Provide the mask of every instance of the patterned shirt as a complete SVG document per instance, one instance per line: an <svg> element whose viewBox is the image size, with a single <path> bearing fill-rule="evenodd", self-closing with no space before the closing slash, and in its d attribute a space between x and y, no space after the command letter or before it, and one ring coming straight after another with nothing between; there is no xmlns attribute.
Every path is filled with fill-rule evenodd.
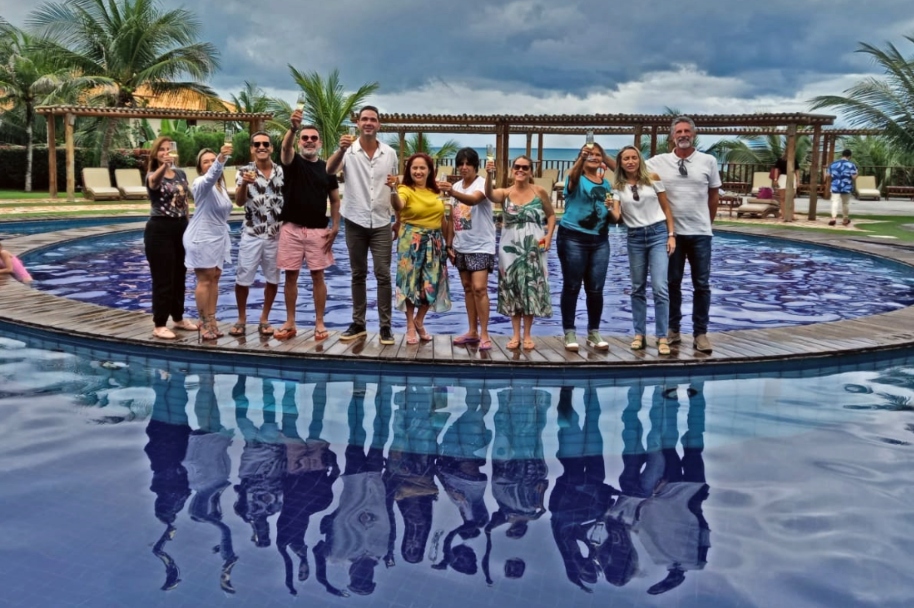
<svg viewBox="0 0 914 608"><path fill-rule="evenodd" d="M163 175L157 189L151 189L147 180L147 194L151 204L151 216L156 217L187 218L188 212L187 200L189 188L186 174L180 169L174 168L174 177L168 178Z"/></svg>
<svg viewBox="0 0 914 608"><path fill-rule="evenodd" d="M255 163L250 163L238 169L235 185L239 188L244 187L243 177L244 171L257 171L257 177L254 183L248 185L247 199L244 206L245 212L245 218L243 224L245 235L266 239L274 238L279 232L281 225L279 218L282 210L284 200L282 192L283 188L283 170L280 164L273 163L270 178L266 178L262 172L258 170Z"/></svg>
<svg viewBox="0 0 914 608"><path fill-rule="evenodd" d="M853 189L853 179L857 174L857 169L855 164L845 158L841 158L830 165L829 169L829 173L831 177L831 193L851 193Z"/></svg>

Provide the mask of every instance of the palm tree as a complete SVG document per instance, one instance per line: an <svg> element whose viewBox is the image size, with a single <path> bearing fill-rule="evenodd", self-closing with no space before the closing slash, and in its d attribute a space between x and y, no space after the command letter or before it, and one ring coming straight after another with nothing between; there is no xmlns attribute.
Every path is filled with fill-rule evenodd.
<svg viewBox="0 0 914 608"><path fill-rule="evenodd" d="M412 135L407 136L405 142L405 159L420 151L425 153L432 157L436 164L442 159L454 156L461 146L457 141L452 139L445 142L437 150L433 151L433 147L428 138L423 134L417 133ZM396 150L399 150L399 137L391 137L385 142Z"/></svg>
<svg viewBox="0 0 914 608"><path fill-rule="evenodd" d="M304 124L313 124L317 129L325 145L322 151L322 157L328 158L345 130L345 125L353 112L363 105L367 98L379 88L379 83L375 82L364 84L354 92L347 95L340 81L339 70L333 70L325 79L316 72L304 73L289 65L292 77L301 90L304 103L303 120Z"/></svg>
<svg viewBox="0 0 914 608"><path fill-rule="evenodd" d="M36 119L35 107L45 102L54 92L62 89L66 80L64 72L52 70L47 63L45 55L34 47L34 38L0 18L0 105L10 108L4 114L16 117L21 116L25 133L26 155L25 191L30 192L32 188L32 174L34 134ZM9 125L19 121L4 120Z"/></svg>
<svg viewBox="0 0 914 608"><path fill-rule="evenodd" d="M889 172L891 167L897 178L900 170L901 183L906 183L907 171L903 168L914 165L914 152L906 153L898 148L889 138L882 136L850 136L841 139L841 147L851 149L853 153L853 160L858 167L859 174L876 176L877 187L881 189L888 185L888 181L893 176Z"/></svg>
<svg viewBox="0 0 914 608"><path fill-rule="evenodd" d="M829 95L817 96L811 100L811 109L834 108L843 112L852 125L883 130L886 137L903 151L914 152L914 57L905 58L891 42L884 49L865 43L860 43L857 52L869 55L884 72L884 77L867 77L844 91L844 95ZM914 36L904 36L907 41L914 43Z"/></svg>
<svg viewBox="0 0 914 608"><path fill-rule="evenodd" d="M709 148L708 153L714 155L723 163L733 163L753 165L759 165L767 169L773 166L777 160L783 157L787 148L787 137L773 133L762 136L754 135L746 135L733 139L720 140ZM795 158L802 167L808 160L812 145L811 139L807 136L798 136L796 139Z"/></svg>
<svg viewBox="0 0 914 608"><path fill-rule="evenodd" d="M134 107L143 105L137 94L138 89L147 88L155 96L187 95L204 99L212 109L225 109L212 90L202 83L218 68L218 51L213 44L197 42L200 24L193 13L185 9L161 11L156 0L66 0L65 2L45 4L32 13L27 22L43 37L41 45L58 67L71 69L78 74L73 83L82 89L89 104L111 107ZM108 122L102 142L100 164L106 167L109 148L115 132L114 120Z"/></svg>

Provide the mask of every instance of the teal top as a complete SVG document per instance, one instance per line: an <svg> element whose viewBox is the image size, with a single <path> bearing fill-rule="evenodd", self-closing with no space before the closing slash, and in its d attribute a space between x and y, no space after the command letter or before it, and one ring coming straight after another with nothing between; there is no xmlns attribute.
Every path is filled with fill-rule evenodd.
<svg viewBox="0 0 914 608"><path fill-rule="evenodd" d="M567 179L564 187L565 209L559 226L591 235L607 235L611 215L605 204L607 194L611 193L611 185L605 178L599 183L594 183L582 174L579 180L577 189L573 192L569 192Z"/></svg>

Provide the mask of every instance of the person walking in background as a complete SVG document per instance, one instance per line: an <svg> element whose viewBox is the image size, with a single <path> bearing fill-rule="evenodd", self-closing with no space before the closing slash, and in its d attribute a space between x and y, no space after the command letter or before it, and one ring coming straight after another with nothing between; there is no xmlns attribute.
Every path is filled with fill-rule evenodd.
<svg viewBox="0 0 914 608"><path fill-rule="evenodd" d="M598 350L608 350L610 344L601 338L599 330L604 299L603 293L610 253L608 234L610 214L606 200L611 192L610 184L602 175L602 165L615 165L612 161L605 163L605 152L599 144L586 144L568 174L564 189L565 211L559 224L557 240L557 250L562 272L563 283L560 301L565 349L576 352L579 348L575 329L577 300L583 283L585 292L587 315L587 345Z"/></svg>
<svg viewBox="0 0 914 608"><path fill-rule="evenodd" d="M787 151L785 150L781 157L774 164L771 171L772 183L778 199L781 218L785 219L785 208L787 184ZM795 194L799 178L799 174L800 166L799 161L794 159L794 184Z"/></svg>
<svg viewBox="0 0 914 608"><path fill-rule="evenodd" d="M244 166L237 172L235 204L243 207L245 214L239 246L236 273L235 293L238 312L238 319L228 333L234 336L245 336L246 316L246 306L250 287L254 282L257 269L260 268L266 282L264 290L263 305L258 326L258 333L263 336L273 335L274 331L269 322L269 315L277 293L280 275L277 263L281 212L283 207L283 169L271 159L272 144L269 134L259 130L252 135L250 151L255 161Z"/></svg>
<svg viewBox="0 0 914 608"><path fill-rule="evenodd" d="M178 155L171 156L173 140L163 136L152 142L147 166L146 181L147 194L151 204L150 218L144 230L144 247L152 281L152 311L154 326L153 336L160 339L176 339L176 334L166 326L169 315L174 320L173 328L188 331L197 331L197 324L183 318L186 281L185 252L182 238L188 225L188 209L187 200L189 189L186 174L181 170L173 167Z"/></svg>
<svg viewBox="0 0 914 608"><path fill-rule="evenodd" d="M716 158L696 150L693 143L696 133L694 122L687 115L674 118L671 127L671 138L675 145L671 153L660 154L647 161L648 170L659 176L664 185L673 217L676 246L669 259L668 280L670 303L668 344L681 343L682 295L682 281L687 259L690 266L693 288L692 316L694 347L698 352L711 353L713 348L707 336L711 300L710 277L711 266L712 224L717 212L721 182Z"/></svg>
<svg viewBox="0 0 914 608"><path fill-rule="evenodd" d="M479 155L471 148L464 148L458 151L455 160L461 179L452 185L448 182L439 182L439 187L456 201L451 216L448 244L448 255L458 270L463 288L469 328L466 333L454 338L454 345L479 344L479 350L488 350L493 346L488 332L490 306L488 287L489 274L495 269L496 233L492 202L485 196L485 179L478 175L479 167Z"/></svg>
<svg viewBox="0 0 914 608"><path fill-rule="evenodd" d="M632 284L631 295L632 316L635 335L630 347L635 351L645 347L647 305L646 292L648 269L651 277L658 353L665 356L671 353L667 337L669 313L668 274L668 258L676 248L676 239L673 220L663 183L659 181L656 174L649 174L638 150L632 146L626 146L617 154L614 187L612 213L614 221L623 220L627 228L627 246Z"/></svg>
<svg viewBox="0 0 914 608"><path fill-rule="evenodd" d="M513 163L514 184L509 188L492 190L492 177L495 171L494 162L488 161L486 167L489 178L485 180L485 196L494 203L502 205L504 222L499 249L498 313L511 317L513 334L506 346L510 349L522 347L530 351L536 347L531 335L534 316L552 317L552 310L545 254L551 247L555 226L555 214L548 192L532 183L532 160L525 156L518 156ZM523 319L523 343L521 343L521 323Z"/></svg>
<svg viewBox="0 0 914 608"><path fill-rule="evenodd" d="M353 309L352 324L340 337L343 342L354 340L366 334L368 252L371 251L377 288L377 297L380 326L380 343L386 345L395 344L391 329L392 315L392 289L390 268L392 243L391 211L390 207L393 191L389 188L388 175L398 175L398 158L393 149L377 139L380 122L377 108L366 105L358 113L359 138L344 134L340 140L340 147L327 161L327 172L334 175L342 169L346 187L346 194L341 207L341 214L345 220L345 233L351 268Z"/></svg>
<svg viewBox="0 0 914 608"><path fill-rule="evenodd" d="M340 228L340 202L338 182L335 175L327 171L327 164L319 156L322 144L318 130L312 125L299 126L301 122L301 110L295 110L291 117L292 126L282 139L281 160L284 176L283 192L285 201L280 216L281 224L277 267L285 271L284 293L287 319L274 337L279 340L286 340L296 336L296 309L298 293L298 278L303 262L307 264L311 276L314 296L315 316L314 340L325 340L329 335L324 322L327 294L324 271L334 264L332 247ZM300 155L295 153L293 146L297 131ZM327 210L328 197L330 202L330 226L328 229Z"/></svg>
<svg viewBox="0 0 914 608"><path fill-rule="evenodd" d="M196 304L201 321L201 339L212 340L224 335L219 329L215 315L218 296L218 285L224 263L230 261L230 238L228 220L232 207L232 203L227 192L223 175L224 164L231 152L231 147L225 144L218 155L210 149L202 149L197 156L196 169L200 175L191 186L195 205L195 211L184 234L185 266L194 270L197 282L195 293Z"/></svg>
<svg viewBox="0 0 914 608"><path fill-rule="evenodd" d="M851 195L857 175L857 167L850 159L852 155L851 150L845 149L842 153L842 157L829 166L829 173L831 184L831 219L827 225L832 226L836 225L838 210L840 204L843 218L842 223L845 227L850 224L849 213L849 207Z"/></svg>
<svg viewBox="0 0 914 608"><path fill-rule="evenodd" d="M420 341L431 341L432 337L424 327L424 319L431 306L438 312L445 312L451 309L445 250L448 228L444 202L438 197L440 191L433 175L434 163L427 154L417 153L408 158L404 170L404 183L397 189L395 176L389 176L388 183L391 189L391 202L396 212L400 229L398 237L398 257L396 281L396 301L398 310L406 312L407 325L406 344L416 344Z"/></svg>

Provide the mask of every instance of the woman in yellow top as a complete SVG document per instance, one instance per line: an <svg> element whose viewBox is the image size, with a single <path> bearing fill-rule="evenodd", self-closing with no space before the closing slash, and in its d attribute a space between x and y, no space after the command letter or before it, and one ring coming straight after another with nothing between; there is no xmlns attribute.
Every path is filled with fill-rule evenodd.
<svg viewBox="0 0 914 608"><path fill-rule="evenodd" d="M398 187L396 176L390 176L388 183L392 190L391 201L397 215L400 228L398 238L398 259L396 281L396 305L399 310L406 312L407 320L406 344L417 344L420 340L429 341L433 338L424 328L424 318L430 307L434 306L435 312L447 312L451 306L446 265L446 235L448 228L444 203L438 196L440 192L434 178L432 159L427 154L417 153L408 158L405 165L403 184Z"/></svg>

